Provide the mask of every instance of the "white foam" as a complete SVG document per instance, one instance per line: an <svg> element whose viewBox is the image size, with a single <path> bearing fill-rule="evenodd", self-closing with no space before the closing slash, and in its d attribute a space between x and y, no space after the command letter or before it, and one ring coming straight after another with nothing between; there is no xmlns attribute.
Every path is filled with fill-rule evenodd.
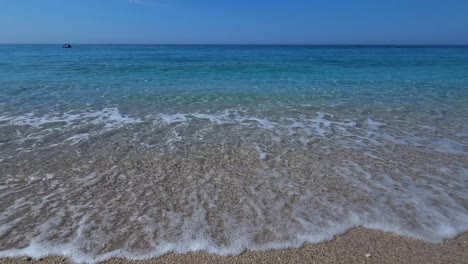
<svg viewBox="0 0 468 264"><path fill-rule="evenodd" d="M254 116L248 116L243 110L226 110L217 114L205 114L197 113L185 114L179 113L170 115L166 114L160 114L159 117L164 124L179 123L183 123L187 124L191 122L195 119L202 119L218 125L229 124L235 124L247 126L255 126L264 129L278 131L285 130L289 134L294 134L296 130L301 129L308 135L314 134L320 136L324 136L330 133L331 126L353 127L357 124L350 120L344 120L341 122L330 121L326 118L333 115L322 113L318 113L317 118L309 118L305 117L295 118L282 118L275 120L268 118L262 118Z"/></svg>
<svg viewBox="0 0 468 264"><path fill-rule="evenodd" d="M259 158L261 160L266 160L268 158L268 154L266 153L260 153Z"/></svg>
<svg viewBox="0 0 468 264"><path fill-rule="evenodd" d="M63 123L62 127L68 127L76 125L80 125L80 122L90 121L91 124L103 124L107 126L113 126L121 124L131 124L140 123L143 121L138 118L134 118L120 114L119 109L117 108L104 108L103 110L97 111L85 111L76 114L71 112L60 115L53 115L49 114L44 116L37 116L33 113L29 113L21 116L5 116L1 117L1 121L7 121L7 125L28 126L39 128L47 124L59 123Z"/></svg>
<svg viewBox="0 0 468 264"><path fill-rule="evenodd" d="M30 256L36 258L54 255L66 256L79 263L95 263L116 257L138 260L157 257L170 252L184 253L203 250L218 255L236 255L247 249L255 251L299 247L306 243L318 243L329 240L353 227L360 226L391 232L437 243L468 230L468 213L460 201L466 198L468 171L455 161L445 167L430 160L412 166L405 172L385 156L388 145L402 145L433 154L466 155L464 142L453 139L420 136L402 131L392 131L390 125L375 121L370 118L359 121L341 118L325 113L319 113L315 116L264 117L260 115L250 115L244 110L226 110L218 113L161 114L156 117L147 116L144 120L154 118L152 123L167 129L159 141L167 147L188 141L182 128L197 123L202 127L195 135L198 143L203 142L203 133L218 125L230 131L232 123L242 130L261 131L260 135L273 135L267 144L248 145L247 152L256 147L251 157L259 165L258 174L236 173L230 163L223 175L223 167L187 175L180 181L178 171L161 180L156 173L150 177L136 170L125 171L126 166L132 166L133 159L123 161L105 173L94 171L85 177L68 178L62 184L60 175L41 173L26 176L27 188L44 185L46 195L26 197L16 200L0 214L0 222L4 224L18 209L29 207L36 212L52 212L50 218L38 224L36 235L25 248L0 251L0 257ZM140 124L143 120L122 115L115 109L105 109L101 111L38 118L30 115L20 118L0 119L9 124L41 128L48 123L63 122L63 125L49 129L77 128L88 124L99 125L101 129L73 135L65 141L75 143L128 124ZM320 167L300 167L293 159L295 154L314 152L324 154L307 143L318 138L324 142L328 140L339 146L338 150L359 150L365 155L393 169L384 171L383 166L371 167L353 160L340 159L341 163L327 171L337 177L328 179L330 175L316 175L314 170ZM233 208L242 212L242 218L230 211L223 211L225 205L220 193L230 189L244 192ZM55 232L66 232L55 227L67 220L74 229L73 235L55 243L48 239ZM99 253L93 250L113 241L114 236L126 234L124 243L116 250ZM269 143L277 147L282 139L296 140L301 145L292 145L288 153L281 157L281 150L270 149ZM0 187L5 198L21 182L17 179L6 179ZM286 168L276 165L274 169L268 170L271 161L283 164L281 158L292 161L291 173L285 173ZM257 243L254 236L263 233L263 227L275 237L269 242ZM132 248L132 243L142 240L148 243L148 250L139 251ZM209 211L219 213L217 220L222 223L223 229L217 230L217 222L209 222ZM170 157L184 165L191 156L185 153ZM218 243L212 236L219 233L226 234L227 245ZM18 222L10 222L0 227L0 234L8 232ZM311 175L295 180L295 174L311 170ZM348 188L346 197L329 187ZM158 188L167 183L171 191L167 193ZM160 154L153 151L151 162L157 161ZM218 187L205 192L203 188L210 185ZM170 236L176 234L176 239L166 239L164 235ZM179 190L182 180L188 187ZM412 170L416 177L409 177L408 170ZM158 206L167 206L162 211L156 210ZM176 197L167 198L172 193L177 193ZM121 209L130 215L119 214ZM80 196L73 193L78 188ZM220 181L223 176L229 180Z"/></svg>
<svg viewBox="0 0 468 264"><path fill-rule="evenodd" d="M156 229L159 233L179 233L177 240L171 242L163 239L152 242L150 249L143 252L133 250L130 244L140 239L145 239L146 234L136 233L136 237L128 236L128 241L119 249L101 253L93 253L93 243L105 243L111 241L113 235L128 231L122 226L111 235L108 230L115 227L111 220L120 218L117 205L128 200L128 205L137 206L141 198L134 192L131 177L125 181L131 198L123 199L126 192L115 192L113 196L105 198L102 204L94 209L90 204L78 202L76 206L72 203L54 207L54 215L39 226L39 235L32 238L28 246L24 248L0 251L0 257L10 257L29 256L35 258L41 258L52 255L66 256L78 263L96 263L112 258L120 257L132 260L140 260L158 257L170 252L185 253L201 250L224 256L241 254L246 249L258 251L299 247L306 243L318 243L330 240L356 226L362 226L408 236L436 243L468 230L468 214L461 204L450 198L444 191L448 187L441 183L432 182L427 184L431 189L418 187L425 180L438 179L422 170L419 184L403 174L396 180L390 175L384 172L372 173L366 167L349 160L335 167L337 174L342 176L344 186L355 186L355 192L375 203L371 206L360 206L344 198L344 205L329 196L330 191L325 188L322 194L310 190L298 191L303 187L276 171L259 171L257 178L259 187L264 189L257 190L255 184L246 186L252 192L239 203L246 204L256 212L255 225L247 218L242 222L238 222L226 212L222 219L229 235L229 246L220 246L210 237L209 230L214 226L207 222L207 209L200 204L201 200L210 203L211 210L223 210L216 205L217 197L215 193L179 194L188 201L195 200L193 209L187 215L177 211L169 211L163 212L171 224L167 227L159 226L158 222L153 220L149 206L146 213L130 208L126 210L134 213L127 224L139 223L150 237ZM53 242L48 239L49 235L59 231L55 227L65 219L67 213L77 212L73 221L78 228L72 237L65 242ZM111 180L117 176L118 168L109 168L109 173L94 173L82 178L74 179L79 188L87 189L104 184L103 179ZM47 206L64 198L69 190L59 188L54 192L42 197L41 201L31 207L31 211L41 211ZM264 243L257 243L252 235L265 227L270 227L279 238L288 235L283 239L277 239ZM25 196L17 201L0 214L0 221L9 218L16 210L32 204ZM404 219L408 205L414 205L410 217L424 224L416 228L406 225ZM287 198L296 196L298 200L292 208L291 214L285 219L281 209L290 204ZM463 185L464 180L448 174L450 183ZM390 197L394 206L399 207L403 215L399 215L386 202ZM439 193L438 201L443 207L430 202L435 193ZM14 223L2 226L0 234L14 227ZM47 174L39 176L47 180L53 180L56 175ZM97 215L100 219L99 225L90 220ZM453 173L453 171L441 170L442 173ZM84 207L88 210L86 214L81 213ZM452 193L462 195L463 190ZM277 189L281 190L281 195L277 194ZM260 158L266 153L261 151ZM157 206L158 202L151 205Z"/></svg>
<svg viewBox="0 0 468 264"><path fill-rule="evenodd" d="M171 115L165 114L161 114L160 116L163 122L167 123L168 124L182 122L187 122L188 120L188 119L185 114L175 114Z"/></svg>
<svg viewBox="0 0 468 264"><path fill-rule="evenodd" d="M0 119L6 123L0 125L1 126L23 126L36 128L38 131L32 134L22 135L18 130L18 141L23 142L28 139L33 139L38 140L53 133L61 132L65 132L92 124L98 126L103 126L98 130L94 130L90 133L84 133L73 135L64 141L70 141L74 143L89 139L91 137L102 134L111 130L120 128L126 125L142 123L142 119L136 118L121 114L118 108L104 108L104 109L97 111L70 112L62 114L50 114L42 116L37 116L33 113L29 113L21 116L4 116Z"/></svg>
<svg viewBox="0 0 468 264"><path fill-rule="evenodd" d="M311 118L303 115L296 117L285 117L274 119L247 115L247 111L236 109L228 109L216 114L196 113L187 114L179 113L170 115L164 114L159 114L159 120L164 124L168 124L175 123L187 125L194 121L195 119L204 120L216 125L233 124L244 126L254 126L261 129L270 130L280 135L297 136L297 141L306 147L310 139L319 138L330 138L350 148L361 149L377 146L383 146L387 143L398 145L405 145L415 147L423 151L432 152L437 152L456 155L467 155L466 149L467 144L451 139L443 139L424 136L417 136L412 133L402 131L401 135L397 136L388 132L384 129L387 125L369 118L365 121L367 128L359 128L356 121L345 119L339 120L330 114L318 112L316 117Z"/></svg>
<svg viewBox="0 0 468 264"><path fill-rule="evenodd" d="M379 130L380 128L381 127L385 125L385 123L378 122L373 120L370 118L368 118L367 121L368 126L372 129L375 130Z"/></svg>
<svg viewBox="0 0 468 264"><path fill-rule="evenodd" d="M260 118L249 116L243 116L242 111L238 110L229 110L229 109L216 114L196 113L184 114L180 113L169 115L171 114L160 114L159 116L162 121L167 124L176 123L187 123L191 122L195 119L207 120L208 121L218 125L227 124L238 124L245 125L256 124L260 127L266 129L273 129L276 127L277 123L265 118Z"/></svg>
<svg viewBox="0 0 468 264"><path fill-rule="evenodd" d="M426 147L434 151L448 154L461 155L468 155L468 152L464 150L468 147L464 144L463 143L452 140L450 139L444 138L442 139L436 140L432 140L427 143Z"/></svg>

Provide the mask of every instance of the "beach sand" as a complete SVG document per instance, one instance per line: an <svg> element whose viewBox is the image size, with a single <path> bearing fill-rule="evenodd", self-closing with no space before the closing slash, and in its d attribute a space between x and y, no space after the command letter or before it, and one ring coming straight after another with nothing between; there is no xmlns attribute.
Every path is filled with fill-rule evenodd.
<svg viewBox="0 0 468 264"><path fill-rule="evenodd" d="M453 239L448 240L441 244L431 244L389 233L361 228L355 228L347 233L337 237L333 241L317 244L309 244L297 249L275 250L260 252L247 252L238 256L226 257L214 255L202 252L186 254L168 254L159 258L140 261L131 261L124 259L112 259L103 263L109 264L126 263L150 264L157 263L204 263L208 264L215 263L410 263L414 264L421 263L468 263L468 232ZM51 257L38 260L23 257L11 259L0 259L0 263L39 263L43 264L62 263L74 263L63 257Z"/></svg>

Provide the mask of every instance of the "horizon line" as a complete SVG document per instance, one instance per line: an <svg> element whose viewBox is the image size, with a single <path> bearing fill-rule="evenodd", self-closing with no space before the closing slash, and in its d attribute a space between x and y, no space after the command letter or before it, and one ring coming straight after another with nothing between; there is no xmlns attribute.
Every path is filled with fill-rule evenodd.
<svg viewBox="0 0 468 264"><path fill-rule="evenodd" d="M244 46L468 46L468 43L464 44L382 44L384 43L376 44L355 44L351 43L347 44L329 44L307 43L302 44L294 43L230 43L74 43L72 42L56 43L7 43L9 42L2 43L0 41L0 45L61 45L65 44L82 45L160 45L183 46L204 46Z"/></svg>

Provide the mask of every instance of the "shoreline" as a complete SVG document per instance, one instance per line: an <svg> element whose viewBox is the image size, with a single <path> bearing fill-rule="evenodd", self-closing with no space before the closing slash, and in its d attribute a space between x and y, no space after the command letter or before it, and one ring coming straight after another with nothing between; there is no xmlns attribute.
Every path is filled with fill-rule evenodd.
<svg viewBox="0 0 468 264"><path fill-rule="evenodd" d="M419 240L381 231L358 227L338 236L331 241L315 244L307 244L301 248L263 251L257 252L247 251L240 255L227 257L215 255L204 252L196 252L185 254L170 253L158 258L136 261L119 258L111 259L100 263L111 264L139 264L174 263L268 263L468 263L468 231L454 238L446 240L440 244L432 244ZM8 258L0 259L0 263L10 264L31 263L53 264L58 263L75 263L68 258L56 256L52 256L41 259L33 259L28 257Z"/></svg>

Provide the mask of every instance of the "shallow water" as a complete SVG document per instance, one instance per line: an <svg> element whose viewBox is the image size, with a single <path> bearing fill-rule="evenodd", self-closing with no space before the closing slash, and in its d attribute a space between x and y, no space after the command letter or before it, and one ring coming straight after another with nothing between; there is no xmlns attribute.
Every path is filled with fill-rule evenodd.
<svg viewBox="0 0 468 264"><path fill-rule="evenodd" d="M358 225L397 233L435 243L468 230L468 47L363 47L245 46L79 46L64 50L57 46L0 45L0 257L26 255L37 257L50 254L67 255L79 262L94 262L116 256L140 259L158 256L171 251L184 252L203 250L222 255L237 254L246 249L261 250L302 246L306 242L319 243Z"/></svg>

